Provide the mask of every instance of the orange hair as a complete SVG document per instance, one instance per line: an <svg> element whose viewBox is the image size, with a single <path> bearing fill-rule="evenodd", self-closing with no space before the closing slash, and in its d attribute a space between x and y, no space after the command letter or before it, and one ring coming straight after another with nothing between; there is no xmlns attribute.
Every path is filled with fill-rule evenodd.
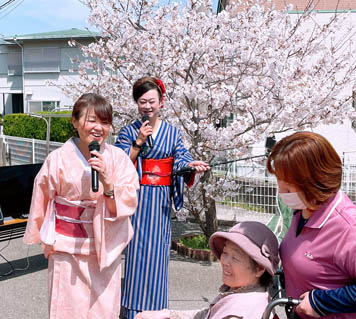
<svg viewBox="0 0 356 319"><path fill-rule="evenodd" d="M317 208L331 197L340 189L342 176L342 164L340 158L330 143L322 136L316 133L310 132L297 132L280 140L273 148L267 160L267 168L270 173L275 175L279 179L296 186L300 192L303 192L307 201L312 204L313 208Z"/></svg>

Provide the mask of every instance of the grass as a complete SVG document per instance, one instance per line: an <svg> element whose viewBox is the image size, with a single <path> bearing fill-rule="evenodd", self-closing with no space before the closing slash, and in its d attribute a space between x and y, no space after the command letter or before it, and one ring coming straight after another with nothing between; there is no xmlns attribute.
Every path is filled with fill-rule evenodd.
<svg viewBox="0 0 356 319"><path fill-rule="evenodd" d="M200 234L195 236L189 237L181 237L179 240L180 243L187 247L195 249L204 249L208 250L210 249L205 235L204 234Z"/></svg>
<svg viewBox="0 0 356 319"><path fill-rule="evenodd" d="M232 207L241 208L251 211L266 213L266 209L262 206L253 205L248 203L239 203L232 201L228 196L223 202L224 205L228 205Z"/></svg>

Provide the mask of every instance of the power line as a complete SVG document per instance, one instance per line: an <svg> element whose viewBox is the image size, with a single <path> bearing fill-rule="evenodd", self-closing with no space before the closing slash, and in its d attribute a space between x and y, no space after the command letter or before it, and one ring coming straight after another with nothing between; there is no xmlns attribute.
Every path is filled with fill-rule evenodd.
<svg viewBox="0 0 356 319"><path fill-rule="evenodd" d="M0 5L0 10L11 4L13 2L17 0L9 0L7 1L2 5Z"/></svg>
<svg viewBox="0 0 356 319"><path fill-rule="evenodd" d="M9 0L9 1L1 6L0 10L3 9L5 10L0 11L0 19L4 18L6 16L21 4L24 0ZM18 3L15 2L18 1ZM3 6L7 5L6 6L6 7Z"/></svg>

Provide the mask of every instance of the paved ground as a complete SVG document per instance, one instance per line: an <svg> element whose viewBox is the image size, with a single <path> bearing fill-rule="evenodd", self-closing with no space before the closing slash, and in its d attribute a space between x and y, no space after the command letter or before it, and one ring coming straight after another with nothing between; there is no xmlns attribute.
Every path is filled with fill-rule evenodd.
<svg viewBox="0 0 356 319"><path fill-rule="evenodd" d="M0 242L0 288L1 318L6 319L43 319L48 318L47 311L47 261L42 254L42 250L40 245L35 245L29 247L23 244L21 239L14 239L9 244ZM173 250L171 254L169 285L169 300L171 309L193 309L207 306L212 299L216 296L217 290L221 283L221 279L220 266L218 262L212 263L197 261L177 255ZM173 236L179 236L179 234L198 230L196 224L177 222L173 222ZM4 258L10 261L15 270L11 276L5 276L5 274L13 270Z"/></svg>

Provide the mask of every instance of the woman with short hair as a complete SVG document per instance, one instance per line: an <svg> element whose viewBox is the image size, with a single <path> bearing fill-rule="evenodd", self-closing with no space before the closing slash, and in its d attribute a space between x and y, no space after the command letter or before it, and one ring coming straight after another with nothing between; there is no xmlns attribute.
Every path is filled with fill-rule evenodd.
<svg viewBox="0 0 356 319"><path fill-rule="evenodd" d="M129 218L135 212L137 205L138 176L130 158L121 150L105 142L112 125L112 106L103 96L93 93L84 94L75 102L72 113L72 123L79 136L71 138L60 147L49 154L35 179L29 216L24 239L25 244L42 243L44 253L48 260L49 317L58 319L117 318L120 312L121 276L121 254L133 235L132 227ZM98 189L92 188L91 169L98 171Z"/></svg>
<svg viewBox="0 0 356 319"><path fill-rule="evenodd" d="M311 132L297 132L280 140L273 148L267 162L268 171L276 176L278 184L279 195L284 203L294 210L292 222L281 244L280 252L285 278L287 296L303 299L301 304L296 307L297 315L303 318L356 318L356 286L354 286L356 278L356 207L344 192L340 191L342 176L342 161L330 143L321 135Z"/></svg>

